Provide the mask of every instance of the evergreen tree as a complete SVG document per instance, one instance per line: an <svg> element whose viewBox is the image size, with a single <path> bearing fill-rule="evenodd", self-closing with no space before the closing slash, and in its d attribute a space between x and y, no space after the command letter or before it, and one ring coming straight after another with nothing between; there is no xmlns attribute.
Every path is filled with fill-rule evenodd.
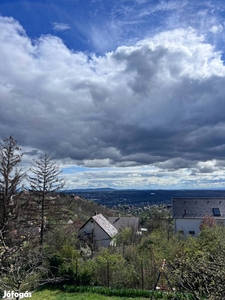
<svg viewBox="0 0 225 300"><path fill-rule="evenodd" d="M50 157L46 153L45 155L34 161L33 165L31 169L31 174L29 177L29 182L31 191L34 197L34 201L38 204L33 208L35 209L34 216L37 216L37 223L40 227L39 243L42 249L44 241L44 233L46 228L46 224L55 223L62 217L62 204L57 197L56 193L60 191L64 186L65 183L64 180L59 178L61 172L60 171L59 167L56 163L52 162Z"/></svg>

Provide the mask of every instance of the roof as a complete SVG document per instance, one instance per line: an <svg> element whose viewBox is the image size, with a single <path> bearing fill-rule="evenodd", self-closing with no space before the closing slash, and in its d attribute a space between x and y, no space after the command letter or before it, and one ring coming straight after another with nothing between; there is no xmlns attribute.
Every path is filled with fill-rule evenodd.
<svg viewBox="0 0 225 300"><path fill-rule="evenodd" d="M217 219L225 219L225 198L220 197L222 198L172 198L172 211L173 217L174 219L181 218L202 218L207 215L215 217Z"/></svg>
<svg viewBox="0 0 225 300"><path fill-rule="evenodd" d="M118 232L116 228L101 214L99 214L92 217L92 218L110 237L114 237Z"/></svg>
<svg viewBox="0 0 225 300"><path fill-rule="evenodd" d="M137 217L109 217L109 222L118 230L128 227L132 227L137 230L139 225L139 218Z"/></svg>
<svg viewBox="0 0 225 300"><path fill-rule="evenodd" d="M99 215L92 216L80 229L82 229L89 221L93 220L106 232L108 236L112 238L113 237L118 233L117 229L101 214L97 214Z"/></svg>

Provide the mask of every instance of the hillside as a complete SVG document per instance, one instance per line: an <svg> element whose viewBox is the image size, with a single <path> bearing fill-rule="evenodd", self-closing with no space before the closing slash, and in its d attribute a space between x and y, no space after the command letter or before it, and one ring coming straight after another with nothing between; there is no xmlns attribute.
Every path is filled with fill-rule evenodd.
<svg viewBox="0 0 225 300"><path fill-rule="evenodd" d="M88 200L81 196L73 196L63 195L65 196L61 196L61 200L64 202L66 210L69 211L69 219L73 221L78 220L82 222L86 221L97 212L102 214L107 218L111 216L115 216L120 213L115 210L111 209L110 209L91 200Z"/></svg>

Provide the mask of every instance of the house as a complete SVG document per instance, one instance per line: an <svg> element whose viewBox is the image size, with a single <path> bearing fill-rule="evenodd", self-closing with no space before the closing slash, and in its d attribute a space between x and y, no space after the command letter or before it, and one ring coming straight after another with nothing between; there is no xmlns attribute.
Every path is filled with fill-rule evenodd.
<svg viewBox="0 0 225 300"><path fill-rule="evenodd" d="M133 228L136 233L138 231L139 223L139 218L137 217L122 217L118 216L120 217L109 217L108 219L111 224L119 231L120 231L125 228L129 227Z"/></svg>
<svg viewBox="0 0 225 300"><path fill-rule="evenodd" d="M94 249L101 247L106 247L112 244L113 239L118 232L118 230L101 214L95 214L97 215L91 217L78 231L78 235L81 240L85 241L90 244L94 245Z"/></svg>
<svg viewBox="0 0 225 300"><path fill-rule="evenodd" d="M174 221L175 232L180 232L185 235L189 235L196 236L200 231L200 226L205 216L209 216L214 218L217 224L225 224L225 198L172 198L172 214Z"/></svg>

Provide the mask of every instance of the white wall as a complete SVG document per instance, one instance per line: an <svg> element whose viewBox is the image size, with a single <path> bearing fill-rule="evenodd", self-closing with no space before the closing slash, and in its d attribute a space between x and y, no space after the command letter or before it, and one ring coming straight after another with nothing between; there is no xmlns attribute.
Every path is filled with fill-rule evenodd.
<svg viewBox="0 0 225 300"><path fill-rule="evenodd" d="M85 233L84 232L88 233L92 233L93 231L94 237L94 243L95 243L97 247L106 247L110 245L111 240L109 236L106 233L94 220L90 220L79 232L81 234ZM91 222L92 221L94 222Z"/></svg>
<svg viewBox="0 0 225 300"><path fill-rule="evenodd" d="M175 228L175 232L183 231L183 233L186 237L186 235L197 236L200 232L200 226L202 223L203 219L202 218L196 219L198 218L189 219L184 218L180 219L175 219L174 224ZM220 220L216 220L217 224L225 224L225 220L219 219ZM194 235L189 233L191 232L189 231L194 231L195 233Z"/></svg>
<svg viewBox="0 0 225 300"><path fill-rule="evenodd" d="M182 231L185 236L188 235L190 235L195 236L199 234L200 230L200 228L199 228L202 222L202 219L187 219L184 218L180 219L176 219L174 223L175 225L175 232L177 232ZM190 231L195 232L195 234L191 234L189 233Z"/></svg>

